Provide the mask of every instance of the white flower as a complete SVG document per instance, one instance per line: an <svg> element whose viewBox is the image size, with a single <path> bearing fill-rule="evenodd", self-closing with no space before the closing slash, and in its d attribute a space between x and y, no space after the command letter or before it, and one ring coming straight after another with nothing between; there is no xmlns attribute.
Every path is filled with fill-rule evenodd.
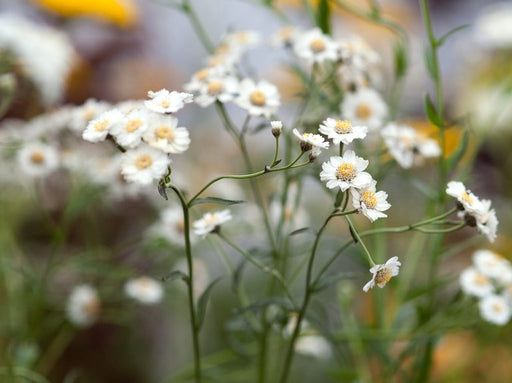
<svg viewBox="0 0 512 383"><path fill-rule="evenodd" d="M157 148L167 153L181 153L187 150L190 144L190 139L188 130L184 127L177 127L178 123L178 119L173 116L155 114L151 114L148 121L149 127L143 136L144 141L153 147Z"/></svg>
<svg viewBox="0 0 512 383"><path fill-rule="evenodd" d="M200 219L194 222L193 225L194 233L199 236L205 236L207 234L219 229L221 225L228 221L232 219L230 211L228 209L212 213L207 213Z"/></svg>
<svg viewBox="0 0 512 383"><path fill-rule="evenodd" d="M319 127L319 132L327 136L328 138L333 140L333 144L337 145L341 142L346 145L350 144L354 139L363 139L366 137L368 129L366 126L353 126L351 122L347 120L336 120L331 118L327 118Z"/></svg>
<svg viewBox="0 0 512 383"><path fill-rule="evenodd" d="M276 31L271 38L271 45L275 48L286 47L292 47L296 40L300 35L301 31L297 27L290 25L283 27Z"/></svg>
<svg viewBox="0 0 512 383"><path fill-rule="evenodd" d="M309 64L318 63L322 63L326 61L336 61L339 57L339 45L329 36L322 33L320 29L316 28L305 32L294 38L294 53L300 58L306 60Z"/></svg>
<svg viewBox="0 0 512 383"><path fill-rule="evenodd" d="M133 148L139 145L143 134L148 130L148 116L145 111L136 109L132 111L118 121L110 130L110 134L115 137L117 143L124 148Z"/></svg>
<svg viewBox="0 0 512 383"><path fill-rule="evenodd" d="M387 261L386 264L382 265L381 264L373 266L370 270L373 275L372 279L363 287L363 291L367 292L371 288L376 284L382 289L390 279L394 276L398 275L401 264L396 255Z"/></svg>
<svg viewBox="0 0 512 383"><path fill-rule="evenodd" d="M506 2L502 2L486 6L477 19L473 29L474 35L477 41L481 43L485 47L501 49L510 49L512 46L512 5Z"/></svg>
<svg viewBox="0 0 512 383"><path fill-rule="evenodd" d="M331 347L329 343L323 336L316 334L306 334L298 337L295 346L295 351L301 354L314 357L321 359L326 359L330 357L332 353Z"/></svg>
<svg viewBox="0 0 512 383"><path fill-rule="evenodd" d="M422 165L425 158L430 158L437 157L441 154L441 150L436 140L430 139L419 133L411 127L403 125L388 124L381 132L384 141L390 153L401 167L405 168L409 168L415 165Z"/></svg>
<svg viewBox="0 0 512 383"><path fill-rule="evenodd" d="M256 84L252 79L246 78L240 82L239 89L239 96L235 101L237 105L246 110L252 116L264 116L268 118L273 114L276 113L280 104L280 95L275 85L263 80Z"/></svg>
<svg viewBox="0 0 512 383"><path fill-rule="evenodd" d="M255 47L260 44L262 39L260 34L256 31L246 30L248 31L237 31L229 34L225 36L222 40L221 47L225 44L229 47L230 50L236 52L236 54L240 55L246 51Z"/></svg>
<svg viewBox="0 0 512 383"><path fill-rule="evenodd" d="M326 186L330 189L338 187L343 191L347 190L349 188L363 188L368 186L372 183L372 178L370 174L364 171L368 165L368 161L355 155L354 151L348 150L343 155L343 157L335 156L330 158L328 162L325 162L321 165L323 170L320 174L321 181L327 181Z"/></svg>
<svg viewBox="0 0 512 383"><path fill-rule="evenodd" d="M43 177L55 171L60 166L59 155L56 149L50 145L39 142L33 142L29 143L25 143L24 145L17 154L17 159L23 173L36 177Z"/></svg>
<svg viewBox="0 0 512 383"><path fill-rule="evenodd" d="M353 206L361 212L372 222L373 222L379 218L384 218L388 216L381 212L388 210L391 206L387 201L388 194L383 191L376 192L376 181L372 181L369 186L359 189L350 188Z"/></svg>
<svg viewBox="0 0 512 383"><path fill-rule="evenodd" d="M509 321L512 314L511 309L505 297L498 295L488 295L480 300L479 304L480 314L484 320L497 325L505 325Z"/></svg>
<svg viewBox="0 0 512 383"><path fill-rule="evenodd" d="M98 117L103 113L107 111L111 106L107 103L102 101L98 101L94 99L88 99L84 104L80 106L73 109L71 113L71 120L69 125L72 130L78 132L82 133L87 126L89 122Z"/></svg>
<svg viewBox="0 0 512 383"><path fill-rule="evenodd" d="M282 127L283 125L281 121L271 121L271 129L272 133L275 137L279 137L282 131Z"/></svg>
<svg viewBox="0 0 512 383"><path fill-rule="evenodd" d="M145 101L144 104L149 110L159 113L174 113L183 108L186 103L191 103L193 100L193 96L192 94L174 91L170 92L166 89L162 89L156 92L149 91L147 96L151 99Z"/></svg>
<svg viewBox="0 0 512 383"><path fill-rule="evenodd" d="M494 287L489 277L485 275L480 271L473 267L469 267L462 272L460 276L460 282L462 290L466 293L478 297L484 297L493 293L494 291Z"/></svg>
<svg viewBox="0 0 512 383"><path fill-rule="evenodd" d="M75 325L81 327L86 327L91 325L98 319L101 309L101 304L97 292L93 287L84 284L75 287L72 291L68 299L67 310L68 319Z"/></svg>
<svg viewBox="0 0 512 383"><path fill-rule="evenodd" d="M324 149L329 148L329 142L325 141L325 140L321 135L309 133L305 132L306 133L300 133L297 129L293 129L293 133L300 141L302 150L305 151L311 150L311 148Z"/></svg>
<svg viewBox="0 0 512 383"><path fill-rule="evenodd" d="M480 204L479 198L472 193L466 188L462 182L454 181L450 181L447 185L446 193L451 196L457 199L457 200L461 205L464 210L468 212L475 212Z"/></svg>
<svg viewBox="0 0 512 383"><path fill-rule="evenodd" d="M477 250L472 257L474 263L476 267L480 272L486 276L497 280L501 279L504 272L508 269L510 269L511 265L509 261L498 254L489 250Z"/></svg>
<svg viewBox="0 0 512 383"><path fill-rule="evenodd" d="M171 162L167 155L161 151L145 145L141 145L135 149L126 151L122 156L121 172L127 181L134 182L145 185L150 184L153 180L161 178L167 171L167 169Z"/></svg>
<svg viewBox="0 0 512 383"><path fill-rule="evenodd" d="M474 216L476 219L476 224L477 228L480 233L484 234L491 243L495 241L496 237L498 223L499 223L494 209L491 208L491 201L485 199L481 201L475 212Z"/></svg>
<svg viewBox="0 0 512 383"><path fill-rule="evenodd" d="M116 124L123 118L123 114L117 109L113 109L103 113L97 118L89 122L86 128L82 134L82 138L87 141L95 143L105 140L105 139L109 133L111 128Z"/></svg>
<svg viewBox="0 0 512 383"><path fill-rule="evenodd" d="M143 304L153 304L157 303L161 301L164 293L162 284L158 281L152 278L146 276L143 276L127 281L124 287L125 294L129 297Z"/></svg>
<svg viewBox="0 0 512 383"><path fill-rule="evenodd" d="M348 93L346 94L341 106L342 110L342 114L346 119L351 121L353 124L367 126L371 131L381 127L388 111L387 106L378 92L372 89L364 88L352 93Z"/></svg>
<svg viewBox="0 0 512 383"><path fill-rule="evenodd" d="M219 75L214 77L210 77L198 90L200 94L195 98L195 102L202 107L206 107L218 100L223 103L225 103L233 100L238 92L238 81L235 77L229 76L220 77Z"/></svg>

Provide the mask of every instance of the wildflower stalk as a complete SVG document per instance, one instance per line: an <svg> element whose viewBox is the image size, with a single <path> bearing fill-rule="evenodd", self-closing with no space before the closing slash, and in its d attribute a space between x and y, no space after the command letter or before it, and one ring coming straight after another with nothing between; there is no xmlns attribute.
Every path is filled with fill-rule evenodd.
<svg viewBox="0 0 512 383"><path fill-rule="evenodd" d="M197 317L194 296L194 275L192 254L190 236L190 227L189 204L180 190L175 185L170 185L170 187L176 194L181 204L183 212L185 244L188 271L188 276L185 280L187 285L188 301L190 315L193 343L194 365L194 369L195 383L201 383L202 379L201 366L199 339L199 323Z"/></svg>
<svg viewBox="0 0 512 383"><path fill-rule="evenodd" d="M198 37L205 48L209 53L214 53L214 46L204 28L198 17L196 12L192 5L190 0L183 0L181 9L188 17L193 26L194 30L195 30Z"/></svg>
<svg viewBox="0 0 512 383"><path fill-rule="evenodd" d="M362 240L360 235L359 234L359 233L348 216L345 217L345 218L350 228L350 229L355 241L356 241L360 244L364 251L367 257L369 262L372 267L376 265L368 249Z"/></svg>

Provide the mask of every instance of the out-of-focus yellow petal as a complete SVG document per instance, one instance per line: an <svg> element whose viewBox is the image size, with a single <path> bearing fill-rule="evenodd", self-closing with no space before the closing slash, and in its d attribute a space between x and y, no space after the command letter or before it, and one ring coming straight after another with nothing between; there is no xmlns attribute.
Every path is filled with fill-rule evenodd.
<svg viewBox="0 0 512 383"><path fill-rule="evenodd" d="M105 21L110 22L122 27L130 27L137 21L138 15L138 10L136 5L133 0L34 0L39 6L53 12L65 17L88 16L96 17Z"/></svg>

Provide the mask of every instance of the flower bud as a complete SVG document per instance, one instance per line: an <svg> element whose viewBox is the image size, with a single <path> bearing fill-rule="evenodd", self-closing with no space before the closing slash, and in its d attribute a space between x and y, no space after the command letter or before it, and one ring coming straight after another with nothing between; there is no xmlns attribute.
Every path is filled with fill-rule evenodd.
<svg viewBox="0 0 512 383"><path fill-rule="evenodd" d="M282 129L282 122L280 121L271 121L272 132L273 136L277 138L278 137L280 136Z"/></svg>

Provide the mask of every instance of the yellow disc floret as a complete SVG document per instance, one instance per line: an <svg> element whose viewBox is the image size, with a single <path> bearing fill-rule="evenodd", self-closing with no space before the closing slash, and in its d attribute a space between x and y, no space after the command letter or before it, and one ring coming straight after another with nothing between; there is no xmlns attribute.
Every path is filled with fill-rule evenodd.
<svg viewBox="0 0 512 383"><path fill-rule="evenodd" d="M338 166L336 171L336 175L337 179L348 182L353 180L356 176L356 171L354 165L350 163L346 162Z"/></svg>

